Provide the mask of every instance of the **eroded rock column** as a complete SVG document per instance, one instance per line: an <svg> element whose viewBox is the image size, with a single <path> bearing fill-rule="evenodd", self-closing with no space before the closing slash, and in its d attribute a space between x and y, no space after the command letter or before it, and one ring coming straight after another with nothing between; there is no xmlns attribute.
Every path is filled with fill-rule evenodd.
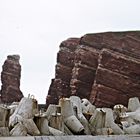
<svg viewBox="0 0 140 140"><path fill-rule="evenodd" d="M2 67L1 78L1 80L2 84L0 93L1 95L1 102L4 103L11 103L13 102L20 101L20 100L23 96L22 92L20 90L20 84L21 70L21 66L19 62L20 58L20 56L18 55L8 55L7 58Z"/></svg>

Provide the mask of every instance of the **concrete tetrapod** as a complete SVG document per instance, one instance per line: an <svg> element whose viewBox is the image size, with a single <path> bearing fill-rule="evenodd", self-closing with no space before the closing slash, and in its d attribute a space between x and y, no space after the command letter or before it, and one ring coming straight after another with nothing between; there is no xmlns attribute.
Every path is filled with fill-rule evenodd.
<svg viewBox="0 0 140 140"><path fill-rule="evenodd" d="M3 137L8 136L10 135L9 128L7 127L0 127L0 137L5 136Z"/></svg>
<svg viewBox="0 0 140 140"><path fill-rule="evenodd" d="M56 114L52 114L50 119L49 122L50 127L52 127L63 132L64 132L64 124L62 116L60 113L54 113Z"/></svg>
<svg viewBox="0 0 140 140"><path fill-rule="evenodd" d="M104 112L100 109L96 109L91 117L89 121L90 128L91 130L91 132L94 136L96 134L96 130L99 129L106 127L105 126L105 114L106 116L105 112Z"/></svg>
<svg viewBox="0 0 140 140"><path fill-rule="evenodd" d="M40 135L40 131L38 129L36 125L32 119L24 119L22 122L26 128L28 134L34 136Z"/></svg>
<svg viewBox="0 0 140 140"><path fill-rule="evenodd" d="M66 134L61 131L51 127L49 127L50 134L54 136L64 136Z"/></svg>
<svg viewBox="0 0 140 140"><path fill-rule="evenodd" d="M102 108L102 110L106 113L105 124L106 129L107 128L111 128L112 129L114 134L116 135L120 135L125 133L123 131L114 121L113 113L112 109L108 108Z"/></svg>
<svg viewBox="0 0 140 140"><path fill-rule="evenodd" d="M91 104L88 100L84 98L83 100L82 98L82 112L86 114L87 113L93 114L96 108L95 106Z"/></svg>
<svg viewBox="0 0 140 140"><path fill-rule="evenodd" d="M74 109L75 108L76 108L76 112L75 112L78 119L84 127L85 129L84 133L88 135L92 134L91 133L89 128L89 124L87 120L83 114L82 112L82 108L81 99L77 96L71 96L70 99L72 103Z"/></svg>
<svg viewBox="0 0 140 140"><path fill-rule="evenodd" d="M61 114L61 107L58 105L50 104L46 112L44 113L48 121L50 127L52 127L61 131L64 132L64 125L63 118Z"/></svg>
<svg viewBox="0 0 140 140"><path fill-rule="evenodd" d="M14 128L10 131L10 135L13 136L26 136L27 135L27 131L25 126L20 122L21 123L17 123Z"/></svg>
<svg viewBox="0 0 140 140"><path fill-rule="evenodd" d="M9 119L8 120L10 113L10 109L7 108L7 106L1 105L0 108L0 127L8 127Z"/></svg>
<svg viewBox="0 0 140 140"><path fill-rule="evenodd" d="M128 127L126 127L123 129L126 135L127 134L132 134L130 135L135 134L140 134L140 124L134 124L136 125L132 125Z"/></svg>
<svg viewBox="0 0 140 140"><path fill-rule="evenodd" d="M128 104L128 111L134 112L135 111L140 107L140 103L138 98L136 97L132 98L130 98Z"/></svg>
<svg viewBox="0 0 140 140"><path fill-rule="evenodd" d="M64 122L66 125L73 133L78 134L82 133L84 132L84 128L82 124L80 122L76 117L74 114L74 113L71 101L69 101L71 100L67 98L63 98L59 100L59 104L61 107L61 114L63 115L64 121Z"/></svg>
<svg viewBox="0 0 140 140"><path fill-rule="evenodd" d="M140 107L138 108L137 109L137 110L133 112L128 112L127 111L126 116L131 118L135 121L140 122Z"/></svg>
<svg viewBox="0 0 140 140"><path fill-rule="evenodd" d="M46 117L42 116L35 116L34 119L35 123L37 126L42 136L43 135L49 135L50 134L49 130L48 121Z"/></svg>
<svg viewBox="0 0 140 140"><path fill-rule="evenodd" d="M36 112L37 114L38 110L37 101L35 99L29 98L23 97L25 98L20 99L22 100L20 101L18 106L15 111L12 115L11 117L10 115L9 126L14 126L17 122L19 119L19 117L25 119L32 119L34 116Z"/></svg>

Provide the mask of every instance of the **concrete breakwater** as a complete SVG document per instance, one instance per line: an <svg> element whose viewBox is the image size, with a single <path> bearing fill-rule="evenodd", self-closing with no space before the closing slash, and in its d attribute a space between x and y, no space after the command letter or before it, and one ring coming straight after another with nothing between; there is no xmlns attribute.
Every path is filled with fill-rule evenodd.
<svg viewBox="0 0 140 140"><path fill-rule="evenodd" d="M0 124L0 136L9 137L18 136L16 137L23 136L65 136L82 135L95 136L104 135L108 136L113 135L140 135L140 105L138 97L130 98L128 104L128 108L120 104L115 105L113 109L109 108L97 108L93 105L86 99L81 99L77 96L72 96L69 98L61 98L58 105L50 104L46 111L44 110L39 110L37 100L32 96L25 97L18 103L13 103L9 106L3 105L0 106L0 113L1 117Z"/></svg>

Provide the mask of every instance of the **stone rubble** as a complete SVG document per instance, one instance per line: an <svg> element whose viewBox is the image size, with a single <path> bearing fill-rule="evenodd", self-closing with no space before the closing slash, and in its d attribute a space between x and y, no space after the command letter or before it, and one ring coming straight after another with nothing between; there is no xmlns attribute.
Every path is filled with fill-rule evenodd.
<svg viewBox="0 0 140 140"><path fill-rule="evenodd" d="M140 103L137 97L130 98L128 102L128 107L120 104L115 105L113 109L104 107L98 108L90 103L87 99L81 99L77 96L70 96L70 98L61 98L58 105L50 104L46 111L39 110L37 100L32 96L27 97L23 97L19 103L14 103L8 106L0 104L0 113L1 117L0 124L0 136L46 136L55 136L78 135L94 135L92 136L99 135L129 135L140 134Z"/></svg>

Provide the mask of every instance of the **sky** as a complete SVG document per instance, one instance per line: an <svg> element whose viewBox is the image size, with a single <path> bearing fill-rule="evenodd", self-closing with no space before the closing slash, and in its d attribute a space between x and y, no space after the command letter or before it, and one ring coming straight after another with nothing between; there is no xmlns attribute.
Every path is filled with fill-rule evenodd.
<svg viewBox="0 0 140 140"><path fill-rule="evenodd" d="M73 37L80 37L87 33L93 33L109 31L117 31L136 30L140 30L140 0L0 0L0 72L2 71L1 67L6 59L7 55L18 54L20 55L20 63L22 67L21 76L21 83L20 87L22 92L23 92L24 96L28 96L29 93L35 96L39 103L45 103L45 99L48 92L49 86L51 82L51 79L55 77L55 68L57 53L59 50L59 46L62 41L68 38Z"/></svg>

